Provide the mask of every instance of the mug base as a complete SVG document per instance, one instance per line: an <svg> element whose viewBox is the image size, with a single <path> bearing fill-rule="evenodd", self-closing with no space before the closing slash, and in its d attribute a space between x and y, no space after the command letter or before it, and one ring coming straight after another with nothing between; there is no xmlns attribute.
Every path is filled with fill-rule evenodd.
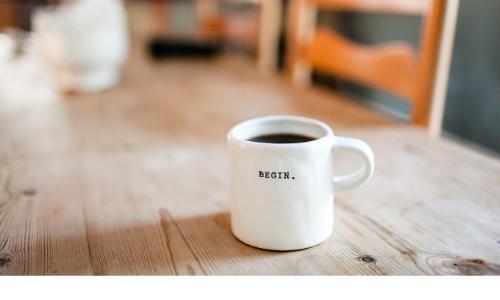
<svg viewBox="0 0 500 300"><path fill-rule="evenodd" d="M290 247L267 246L256 243L250 242L240 237L233 231L231 231L233 235L236 239L244 244L261 250L274 251L284 252L289 251L296 251L308 249L318 245L326 241L331 235L331 233L326 236L325 238L309 243L300 246Z"/></svg>

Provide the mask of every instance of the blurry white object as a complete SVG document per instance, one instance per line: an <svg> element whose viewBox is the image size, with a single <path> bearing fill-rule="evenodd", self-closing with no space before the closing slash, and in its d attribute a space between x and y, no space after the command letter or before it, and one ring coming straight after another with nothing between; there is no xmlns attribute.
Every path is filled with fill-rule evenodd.
<svg viewBox="0 0 500 300"><path fill-rule="evenodd" d="M25 32L11 30L6 33L0 34L0 111L6 108L19 108L32 107L35 105L44 105L58 99L57 90L53 81L50 76L47 76L50 72L44 60L36 49L36 40L32 34Z"/></svg>
<svg viewBox="0 0 500 300"><path fill-rule="evenodd" d="M54 70L60 87L64 91L96 92L110 87L119 81L121 68L128 51L128 39L126 13L120 0L76 0L54 8L39 10L34 17L34 27L40 49Z"/></svg>
<svg viewBox="0 0 500 300"><path fill-rule="evenodd" d="M7 34L3 33L0 33L0 64L4 63L12 59L15 53L15 42L12 37Z"/></svg>

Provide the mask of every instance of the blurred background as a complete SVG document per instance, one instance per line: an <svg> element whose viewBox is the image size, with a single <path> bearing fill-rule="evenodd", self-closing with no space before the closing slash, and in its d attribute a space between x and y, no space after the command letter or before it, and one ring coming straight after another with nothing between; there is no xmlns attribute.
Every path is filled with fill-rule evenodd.
<svg viewBox="0 0 500 300"><path fill-rule="evenodd" d="M165 60L190 59L209 60L228 55L237 55L254 64L263 76L288 76L293 70L293 64L299 55L292 52L294 33L298 24L292 15L298 11L302 1L272 0L265 1L253 0L129 0L125 1L63 0L0 0L0 101L9 102L22 101L19 97L29 89L38 101L45 101L73 93L98 93L119 84L122 66L134 58L135 53L141 52L152 64ZM494 155L500 154L500 57L498 53L500 45L498 20L500 16L500 1L492 0L459 1L456 23L453 27L449 70L444 63L444 97L441 121L443 134ZM424 19L420 13L397 12L391 9L379 12L357 6L360 11L320 9L316 11L315 24L339 32L350 41L365 45L374 45L392 41L401 41L417 53L424 48L422 42ZM400 122L412 122L412 106L400 95L351 80L351 78L323 72L321 68L312 68L311 83L342 94ZM335 60L340 58L333 56L328 58L325 70L336 70ZM439 65L439 48L434 49L435 65ZM294 10L290 7L296 4L298 8Z"/></svg>

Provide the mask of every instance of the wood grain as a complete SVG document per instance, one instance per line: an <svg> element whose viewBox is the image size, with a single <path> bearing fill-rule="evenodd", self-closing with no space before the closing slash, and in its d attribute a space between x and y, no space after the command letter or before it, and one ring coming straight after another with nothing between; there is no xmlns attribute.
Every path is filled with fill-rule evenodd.
<svg viewBox="0 0 500 300"><path fill-rule="evenodd" d="M421 129L391 121L355 103L320 89L296 90L280 78L262 78L249 62L235 58L221 58L213 62L173 61L154 65L135 53L126 69L122 84L102 94L74 96L43 102L30 102L33 93L11 99L0 95L0 274L168 274L203 275L239 274L340 274L353 275L474 274L500 274L500 162L447 140L432 140ZM374 149L377 166L373 181L359 189L337 195L335 232L324 244L301 251L277 252L256 249L242 244L232 236L229 225L225 134L236 123L249 118L277 113L302 115L320 119L332 126L337 134L365 139ZM341 172L351 168L356 161L349 156L338 156L336 168Z"/></svg>

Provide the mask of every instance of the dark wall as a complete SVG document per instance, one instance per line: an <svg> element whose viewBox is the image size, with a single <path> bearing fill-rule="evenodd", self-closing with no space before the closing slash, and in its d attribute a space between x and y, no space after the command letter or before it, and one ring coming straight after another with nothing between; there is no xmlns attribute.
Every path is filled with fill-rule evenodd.
<svg viewBox="0 0 500 300"><path fill-rule="evenodd" d="M479 144L500 154L500 0L478 0L472 1L462 0L460 5L455 42L444 120L444 130L464 140Z"/></svg>

